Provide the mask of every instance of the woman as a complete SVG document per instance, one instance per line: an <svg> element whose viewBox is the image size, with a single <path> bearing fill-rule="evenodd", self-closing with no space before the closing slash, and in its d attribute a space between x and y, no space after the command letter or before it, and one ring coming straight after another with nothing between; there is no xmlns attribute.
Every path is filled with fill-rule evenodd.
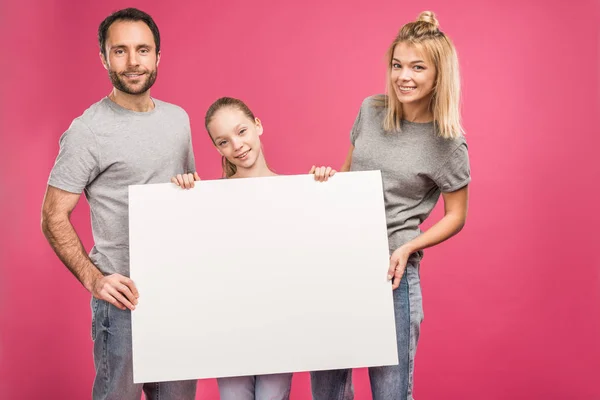
<svg viewBox="0 0 600 400"><path fill-rule="evenodd" d="M419 268L424 249L443 242L460 231L466 221L470 171L467 147L460 122L459 105L460 86L457 55L452 42L439 28L435 14L423 11L415 22L404 25L388 50L387 95L368 97L363 103L351 132L351 146L341 171L382 170L390 253L388 280L392 281L397 337L399 365L368 368L373 400L413 399L413 381L414 361L421 323L423 318ZM353 398L350 370L311 372L313 400L346 399ZM418 228L428 216L442 193L445 215L424 233Z"/></svg>

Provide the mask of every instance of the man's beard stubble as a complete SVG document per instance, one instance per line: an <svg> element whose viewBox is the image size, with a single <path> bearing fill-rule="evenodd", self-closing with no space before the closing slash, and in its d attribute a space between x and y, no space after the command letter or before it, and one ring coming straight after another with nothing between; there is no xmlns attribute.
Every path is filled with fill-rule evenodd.
<svg viewBox="0 0 600 400"><path fill-rule="evenodd" d="M125 93L132 95L138 95L144 93L150 89L156 81L157 75L157 68L145 74L145 81L143 85L138 89L133 88L125 82L118 72L109 69L109 76L112 83L115 88ZM131 73L135 71L128 71L124 73Z"/></svg>

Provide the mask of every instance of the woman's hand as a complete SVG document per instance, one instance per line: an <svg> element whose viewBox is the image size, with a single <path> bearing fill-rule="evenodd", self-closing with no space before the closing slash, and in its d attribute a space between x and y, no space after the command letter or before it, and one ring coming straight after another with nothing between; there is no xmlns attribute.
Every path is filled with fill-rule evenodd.
<svg viewBox="0 0 600 400"><path fill-rule="evenodd" d="M184 189L189 189L194 187L194 181L199 181L201 180L197 172L194 172L194 174L190 173L184 174L179 174L175 177L171 177L171 182Z"/></svg>
<svg viewBox="0 0 600 400"><path fill-rule="evenodd" d="M408 259L411 253L406 247L402 246L393 252L390 258L390 262L387 279L392 280L392 289L394 290L399 287L402 276L404 275Z"/></svg>

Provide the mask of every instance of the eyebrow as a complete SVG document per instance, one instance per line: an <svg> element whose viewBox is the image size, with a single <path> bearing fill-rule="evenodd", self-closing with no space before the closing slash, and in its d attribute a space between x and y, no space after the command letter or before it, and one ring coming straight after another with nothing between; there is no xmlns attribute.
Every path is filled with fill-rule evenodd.
<svg viewBox="0 0 600 400"><path fill-rule="evenodd" d="M425 61L423 60L417 60L410 62L410 64L425 63ZM401 63L401 61L395 58L393 58L393 61L395 61L399 63Z"/></svg>
<svg viewBox="0 0 600 400"><path fill-rule="evenodd" d="M111 46L110 45L110 49L123 48L123 49L129 47L124 44L116 44ZM136 49L145 48L153 48L153 46L148 44L141 44L136 46Z"/></svg>

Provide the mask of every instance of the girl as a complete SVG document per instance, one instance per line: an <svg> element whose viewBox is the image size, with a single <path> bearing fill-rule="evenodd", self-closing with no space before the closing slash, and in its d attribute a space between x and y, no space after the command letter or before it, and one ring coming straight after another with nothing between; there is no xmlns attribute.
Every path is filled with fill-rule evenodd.
<svg viewBox="0 0 600 400"><path fill-rule="evenodd" d="M387 94L368 98L363 102L351 132L351 146L341 171L382 170L390 253L388 280L392 280L396 325L399 365L369 368L373 400L400 400L413 399L413 381L414 361L423 313L419 271L423 250L446 240L460 231L466 220L470 171L467 147L460 122L459 107L460 88L457 56L452 41L439 29L437 20L433 12L422 12L416 21L403 26L388 50ZM311 372L311 383L314 400L353 398L350 370ZM431 212L439 198L441 192L444 202L445 216L424 233L418 228Z"/></svg>
<svg viewBox="0 0 600 400"><path fill-rule="evenodd" d="M223 172L225 178L267 177L276 175L268 166L263 155L260 137L264 131L261 122L242 101L234 98L223 97L219 99L210 106L205 117L205 125L211 139L216 148L222 156ZM218 383L221 400L288 400L291 388L292 372L279 374L218 378ZM199 180L198 174L183 174L172 178L172 182L183 188L189 188L194 186L194 180ZM310 173L314 173L316 181L325 181L337 172L329 167L318 167L312 166Z"/></svg>

